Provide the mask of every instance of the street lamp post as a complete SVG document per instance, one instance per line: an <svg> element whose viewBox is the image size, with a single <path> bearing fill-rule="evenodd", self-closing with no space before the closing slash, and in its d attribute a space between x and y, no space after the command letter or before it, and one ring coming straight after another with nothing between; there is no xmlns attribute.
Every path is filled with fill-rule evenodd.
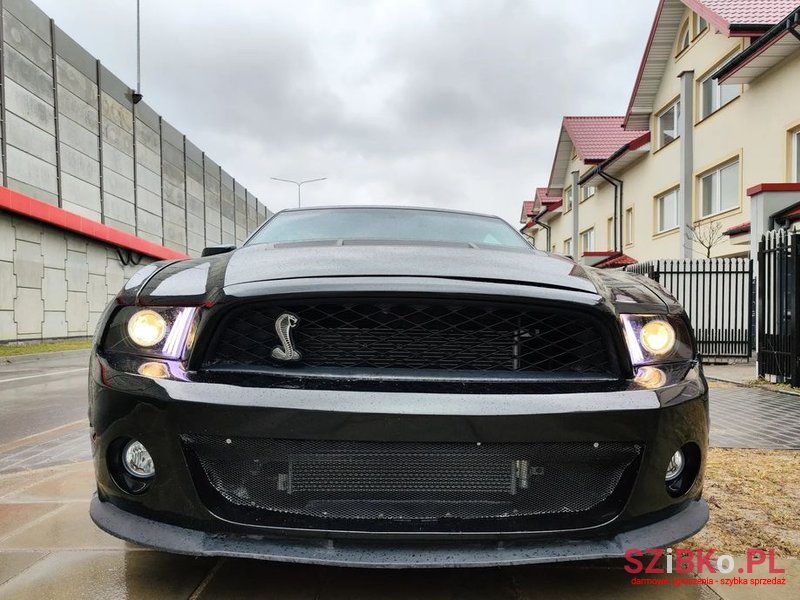
<svg viewBox="0 0 800 600"><path fill-rule="evenodd" d="M293 184L297 186L298 196L298 209L301 205L301 187L303 184L321 181L328 179L325 177L301 181L297 181L274 177L271 177L271 179L282 182L289 183Z"/></svg>

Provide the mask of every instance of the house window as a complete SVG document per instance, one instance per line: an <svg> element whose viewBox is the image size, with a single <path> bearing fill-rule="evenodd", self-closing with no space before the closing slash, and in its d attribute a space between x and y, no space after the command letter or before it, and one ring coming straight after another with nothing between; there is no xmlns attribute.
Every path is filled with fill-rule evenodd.
<svg viewBox="0 0 800 600"><path fill-rule="evenodd" d="M702 17L696 14L695 23L694 36L696 37L705 30L708 26L707 21Z"/></svg>
<svg viewBox="0 0 800 600"><path fill-rule="evenodd" d="M573 252L572 251L572 239L570 238L566 240L565 240L563 244L564 255L571 256Z"/></svg>
<svg viewBox="0 0 800 600"><path fill-rule="evenodd" d="M679 54L688 48L690 43L689 19L683 25L680 30L678 38L678 43L677 50L676 54Z"/></svg>
<svg viewBox="0 0 800 600"><path fill-rule="evenodd" d="M584 186L582 189L582 193L583 195L582 200L585 200L593 196L596 192L596 187L594 186Z"/></svg>
<svg viewBox="0 0 800 600"><path fill-rule="evenodd" d="M614 221L612 216L607 219L607 250L614 250Z"/></svg>
<svg viewBox="0 0 800 600"><path fill-rule="evenodd" d="M571 187L569 187L564 190L563 195L563 200L564 212L569 212L572 208L572 202Z"/></svg>
<svg viewBox="0 0 800 600"><path fill-rule="evenodd" d="M580 248L582 253L588 252L594 250L594 230L595 229L591 228L581 233L580 240Z"/></svg>
<svg viewBox="0 0 800 600"><path fill-rule="evenodd" d="M701 87L701 118L705 118L740 95L741 85L719 85L717 81L709 77L702 82Z"/></svg>
<svg viewBox="0 0 800 600"><path fill-rule="evenodd" d="M659 233L667 231L678 226L678 190L676 189L656 198L656 232Z"/></svg>
<svg viewBox="0 0 800 600"><path fill-rule="evenodd" d="M680 101L677 101L658 115L658 143L661 148L678 137L678 122L680 114Z"/></svg>
<svg viewBox="0 0 800 600"><path fill-rule="evenodd" d="M701 217L707 217L738 206L739 202L739 162L735 161L703 176L700 180L700 209Z"/></svg>
<svg viewBox="0 0 800 600"><path fill-rule="evenodd" d="M800 183L800 130L794 132L792 139L793 158L792 163L793 176L792 178L794 182Z"/></svg>
<svg viewBox="0 0 800 600"><path fill-rule="evenodd" d="M634 233L633 214L633 207L626 209L625 214L625 244L628 245L632 244L634 240L633 233Z"/></svg>

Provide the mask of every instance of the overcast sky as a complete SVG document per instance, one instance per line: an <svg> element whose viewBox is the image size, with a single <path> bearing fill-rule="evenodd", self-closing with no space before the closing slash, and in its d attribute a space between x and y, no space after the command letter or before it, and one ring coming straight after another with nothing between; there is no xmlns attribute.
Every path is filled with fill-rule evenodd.
<svg viewBox="0 0 800 600"><path fill-rule="evenodd" d="M296 204L296 188L269 180L270 175L292 179L329 178L304 187L303 204L396 204L446 207L496 213L516 225L521 201L531 197L535 186L546 185L563 114L624 114L658 0L294 0L142 0L142 90L146 101L274 211ZM135 86L135 0L34 0L57 24L129 85Z"/></svg>

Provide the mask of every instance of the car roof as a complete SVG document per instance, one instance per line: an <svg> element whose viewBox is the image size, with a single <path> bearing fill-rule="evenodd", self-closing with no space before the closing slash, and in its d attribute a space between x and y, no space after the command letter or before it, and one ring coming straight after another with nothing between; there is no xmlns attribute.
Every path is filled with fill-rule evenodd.
<svg viewBox="0 0 800 600"><path fill-rule="evenodd" d="M336 210L359 209L413 210L416 211L437 212L475 216L501 219L497 215L460 210L431 207L408 206L394 205L334 205L332 206L323 206L297 207L284 209L275 213L276 215L285 212L297 212L319 210Z"/></svg>

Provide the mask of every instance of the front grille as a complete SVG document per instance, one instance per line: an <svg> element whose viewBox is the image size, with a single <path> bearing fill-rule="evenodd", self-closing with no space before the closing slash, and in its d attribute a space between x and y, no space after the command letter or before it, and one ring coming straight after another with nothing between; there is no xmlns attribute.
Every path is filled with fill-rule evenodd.
<svg viewBox="0 0 800 600"><path fill-rule="evenodd" d="M204 435L181 436L193 469L196 484L211 508L230 520L289 527L375 531L495 531L563 527L582 527L600 524L619 513L628 495L642 448L637 444L612 442L592 443L428 443L226 438Z"/></svg>
<svg viewBox="0 0 800 600"><path fill-rule="evenodd" d="M253 304L233 309L222 324L205 362L206 366L290 366L294 368L323 368L481 371L615 375L610 345L605 343L595 321L584 314L543 307L518 307L477 303L423 302L409 300L387 302L325 301L297 304ZM276 332L275 321L285 312L298 318L290 333L293 345L302 357L297 362L286 362L272 357L273 350L285 348Z"/></svg>

